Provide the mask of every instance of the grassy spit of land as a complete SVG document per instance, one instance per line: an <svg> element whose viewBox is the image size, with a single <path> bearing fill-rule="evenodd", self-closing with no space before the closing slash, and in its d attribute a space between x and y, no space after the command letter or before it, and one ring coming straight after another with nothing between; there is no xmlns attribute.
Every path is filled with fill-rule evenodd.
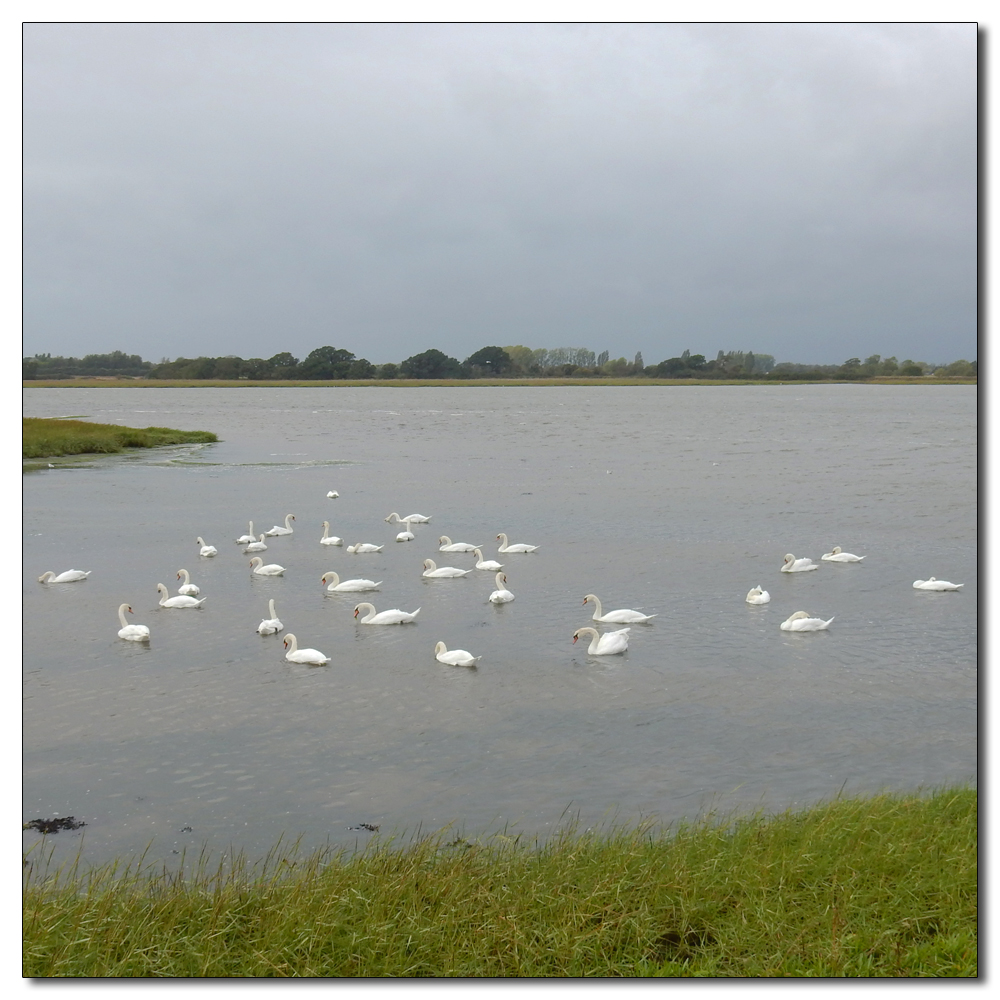
<svg viewBox="0 0 1000 1000"><path fill-rule="evenodd" d="M37 458L94 453L117 453L129 448L145 448L176 444L217 442L218 438L214 433L202 431L184 431L158 427L136 428L71 419L23 418L22 458Z"/></svg>
<svg viewBox="0 0 1000 1000"><path fill-rule="evenodd" d="M209 379L187 380L88 378L22 381L23 388L142 388L321 387L444 387L519 386L534 387L575 385L582 386L676 386L786 385L817 384L972 385L978 384L976 378L960 377L873 376L862 380L815 380L790 378L784 381L745 379L672 379L632 378L517 378L353 380L213 380Z"/></svg>
<svg viewBox="0 0 1000 1000"><path fill-rule="evenodd" d="M205 864L182 876L112 866L82 875L78 868L49 877L36 859L26 867L23 975L30 977L921 977L977 976L977 792L953 787L924 796L892 796L832 801L802 812L682 825L663 835L644 829L566 835L533 847L500 836L476 843L441 836L403 845L376 842L356 856L320 852L304 860L276 848L260 869L240 864L210 873Z"/></svg>

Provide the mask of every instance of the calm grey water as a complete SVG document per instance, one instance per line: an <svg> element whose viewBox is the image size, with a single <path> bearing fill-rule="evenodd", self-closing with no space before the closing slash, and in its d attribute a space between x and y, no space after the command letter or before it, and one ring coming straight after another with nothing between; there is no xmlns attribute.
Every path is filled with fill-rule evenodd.
<svg viewBox="0 0 1000 1000"><path fill-rule="evenodd" d="M455 826L467 836L507 829L543 836L574 816L583 824L692 818L709 810L798 807L832 795L976 780L976 388L843 386L26 390L25 415L84 416L95 421L214 430L221 443L26 474L24 481L24 819L68 815L85 819L84 853L95 862L152 848L147 859L170 861L181 850L242 848L257 857L285 833L308 845L364 843L360 822L381 826L381 835ZM589 623L588 591L612 608L640 608L659 617L633 628L625 656L593 657L571 642L573 630ZM436 552L440 534L477 544L504 564L514 604L492 607L493 572L455 580L422 580L422 560L471 568L473 557ZM288 567L281 579L253 578L236 536L280 522L294 512L294 536L271 539L264 560ZM288 664L280 637L255 634L272 596L287 630L333 658L326 668ZM837 543L867 559L796 576L778 573L785 552L817 559ZM175 590L183 566L209 599L200 611L158 609L156 583ZM357 624L351 612L359 599L421 613L415 625L382 628ZM327 595L319 579L326 570L385 581L375 595ZM117 606L126 601L153 633L149 648L117 639ZM379 555L354 555L318 544L324 519L344 540L386 543ZM836 620L826 633L784 634L777 625L797 609ZM443 666L432 655L436 640L483 656L476 670ZM389 512L432 514L413 542L397 543ZM70 567L94 571L83 584L42 587L36 576ZM932 575L966 585L960 593L915 592L912 581ZM497 556L496 534L541 546L534 554ZM773 595L767 607L747 606L744 594L758 582ZM60 854L80 847L79 833L45 838ZM216 559L198 558L198 535L219 548Z"/></svg>

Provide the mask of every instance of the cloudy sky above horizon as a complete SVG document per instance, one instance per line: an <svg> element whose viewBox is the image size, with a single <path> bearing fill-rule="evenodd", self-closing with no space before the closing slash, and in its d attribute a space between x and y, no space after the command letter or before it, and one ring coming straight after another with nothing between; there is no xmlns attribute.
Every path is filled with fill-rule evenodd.
<svg viewBox="0 0 1000 1000"><path fill-rule="evenodd" d="M655 362L680 354L749 349L781 360L832 364L874 353L939 363L976 356L977 41L975 24L34 24L24 28L24 353L79 355L119 349L145 357L305 354L326 343L383 364L435 347L462 360L483 345L572 346Z"/></svg>

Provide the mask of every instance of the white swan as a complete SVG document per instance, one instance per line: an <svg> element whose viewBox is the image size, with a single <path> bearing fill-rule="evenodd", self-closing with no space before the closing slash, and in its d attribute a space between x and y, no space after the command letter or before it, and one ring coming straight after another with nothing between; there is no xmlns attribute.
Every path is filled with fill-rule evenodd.
<svg viewBox="0 0 1000 1000"><path fill-rule="evenodd" d="M291 528L290 522L296 519L293 514L286 514L284 527L276 525L269 530L265 532L266 536L290 535L294 533L294 529Z"/></svg>
<svg viewBox="0 0 1000 1000"><path fill-rule="evenodd" d="M57 575L52 571L47 571L38 578L38 583L64 583L81 581L87 578L92 571L82 571L71 569Z"/></svg>
<svg viewBox="0 0 1000 1000"><path fill-rule="evenodd" d="M329 535L329 522L327 521L322 522L323 531L323 535L320 540L320 544L338 546L342 546L343 542L342 538Z"/></svg>
<svg viewBox="0 0 1000 1000"><path fill-rule="evenodd" d="M269 599L269 609L270 619L263 619L256 630L260 635L267 635L274 634L283 630L284 626L276 614L274 598Z"/></svg>
<svg viewBox="0 0 1000 1000"><path fill-rule="evenodd" d="M329 571L321 577L321 583L327 583L328 579L333 579L327 588L328 592L337 592L341 593L378 590L382 581L376 582L361 578L346 580L341 582L337 573L333 571Z"/></svg>
<svg viewBox="0 0 1000 1000"><path fill-rule="evenodd" d="M481 657L474 656L466 650L458 649L448 651L446 645L443 641L437 642L434 650L436 659L440 662L451 665L470 666L474 666Z"/></svg>
<svg viewBox="0 0 1000 1000"><path fill-rule="evenodd" d="M453 543L449 537L445 535L439 538L439 551L448 552L475 552L479 546L472 545L468 543L458 542Z"/></svg>
<svg viewBox="0 0 1000 1000"><path fill-rule="evenodd" d="M781 629L787 631L817 631L826 629L835 618L825 621L818 618L810 617L808 613L803 611L799 611L790 616L787 620L780 624Z"/></svg>
<svg viewBox="0 0 1000 1000"><path fill-rule="evenodd" d="M277 564L271 564L263 565L262 559L258 556L253 556L250 561L251 569L251 574L270 576L277 576L281 575L285 572L285 568Z"/></svg>
<svg viewBox="0 0 1000 1000"><path fill-rule="evenodd" d="M178 594L192 596L196 596L200 593L200 589L197 585L190 583L190 573L185 569L180 569L177 573L177 579L183 579L183 583L178 589Z"/></svg>
<svg viewBox="0 0 1000 1000"><path fill-rule="evenodd" d="M398 533L395 538L396 542L404 542L416 539L414 534L410 529L408 524L404 529L404 530Z"/></svg>
<svg viewBox="0 0 1000 1000"><path fill-rule="evenodd" d="M389 523L397 523L404 522L409 524L420 523L426 523L430 521L431 517L426 516L419 514L412 514L402 518L395 511L388 516L384 520Z"/></svg>
<svg viewBox="0 0 1000 1000"><path fill-rule="evenodd" d="M170 597L167 587L161 583L157 583L157 589L161 596L159 603L160 606L166 608L192 608L199 607L204 603L207 598L198 599L194 597L185 595Z"/></svg>
<svg viewBox="0 0 1000 1000"><path fill-rule="evenodd" d="M913 588L931 591L957 591L965 585L963 584L954 584L947 581L939 580L932 576L927 581L918 580L913 583Z"/></svg>
<svg viewBox="0 0 1000 1000"><path fill-rule="evenodd" d="M592 638L587 652L594 655L612 655L625 652L628 645L628 628L610 632L600 635L597 630L591 627L583 627L574 632L573 643L575 644L579 636L589 634Z"/></svg>
<svg viewBox="0 0 1000 1000"><path fill-rule="evenodd" d="M375 545L371 543L360 543L360 542L346 547L346 552L354 554L359 554L380 552L385 547L382 545Z"/></svg>
<svg viewBox="0 0 1000 1000"><path fill-rule="evenodd" d="M236 539L236 544L246 544L254 542L256 539L252 520L248 522L249 528L248 533L243 535Z"/></svg>
<svg viewBox="0 0 1000 1000"><path fill-rule="evenodd" d="M746 597L746 603L754 605L762 605L770 602L770 596L768 592L763 590L759 584L749 591Z"/></svg>
<svg viewBox="0 0 1000 1000"><path fill-rule="evenodd" d="M866 557L843 552L839 545L833 547L832 551L821 556L821 560L844 563L852 563L861 561Z"/></svg>
<svg viewBox="0 0 1000 1000"><path fill-rule="evenodd" d="M339 498L339 492L331 490L326 494L327 498Z"/></svg>
<svg viewBox="0 0 1000 1000"><path fill-rule="evenodd" d="M496 604L508 603L515 600L515 595L505 588L506 581L506 577L503 573L498 572L495 578L497 589L489 597L490 602Z"/></svg>
<svg viewBox="0 0 1000 1000"><path fill-rule="evenodd" d="M819 568L817 564L807 557L798 559L790 553L785 555L782 567L780 571L786 573L811 571Z"/></svg>
<svg viewBox="0 0 1000 1000"><path fill-rule="evenodd" d="M591 601L596 605L593 620L608 623L636 623L647 622L657 615L645 615L638 611L627 609L620 609L603 614L600 600L594 594L587 594L583 601L584 606Z"/></svg>
<svg viewBox="0 0 1000 1000"><path fill-rule="evenodd" d="M286 650L285 659L291 662L318 665L324 665L329 662L331 658L326 656L318 650L310 648L298 649L296 635L287 632L283 640Z"/></svg>
<svg viewBox="0 0 1000 1000"><path fill-rule="evenodd" d="M428 578L454 578L463 577L473 572L473 570L464 570L454 567L437 567L434 560L428 558L423 561L424 570L422 576Z"/></svg>
<svg viewBox="0 0 1000 1000"><path fill-rule="evenodd" d="M481 570L489 570L493 571L501 569L503 565L494 560L485 560L480 549L477 548L472 551L477 558L475 568Z"/></svg>
<svg viewBox="0 0 1000 1000"><path fill-rule="evenodd" d="M360 623L385 625L409 623L413 622L421 609L417 609L410 614L399 609L394 609L376 613L375 607L371 603L364 602L357 605L354 610L354 617L358 618L360 612L365 611L365 616L360 618Z"/></svg>
<svg viewBox="0 0 1000 1000"><path fill-rule="evenodd" d="M496 538L502 543L497 550L501 553L527 553L534 552L539 546L524 544L526 543L509 544L505 533L499 533Z"/></svg>
<svg viewBox="0 0 1000 1000"><path fill-rule="evenodd" d="M262 533L257 541L253 541L246 546L245 553L249 553L266 551L267 547L266 543L264 541L265 535Z"/></svg>
<svg viewBox="0 0 1000 1000"><path fill-rule="evenodd" d="M199 536L195 541L201 546L200 551L200 556L208 558L216 556L218 551L216 547L208 544L204 542L204 539Z"/></svg>
<svg viewBox="0 0 1000 1000"><path fill-rule="evenodd" d="M118 632L119 638L126 640L144 642L149 641L150 637L150 632L148 627L144 625L133 624L129 624L124 616L126 612L133 613L132 608L126 603L122 603L118 610L118 614L122 627Z"/></svg>

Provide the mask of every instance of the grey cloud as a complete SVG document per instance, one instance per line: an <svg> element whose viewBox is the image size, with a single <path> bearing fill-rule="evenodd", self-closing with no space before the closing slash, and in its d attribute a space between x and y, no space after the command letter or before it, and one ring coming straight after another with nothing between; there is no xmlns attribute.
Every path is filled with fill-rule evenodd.
<svg viewBox="0 0 1000 1000"><path fill-rule="evenodd" d="M789 360L831 363L872 351L935 361L975 355L976 208L976 35L968 25L33 25L25 30L25 351L76 354L120 348L149 357L233 353L252 357L332 343L381 363L435 346L462 359L484 344L577 345L656 361L681 352L747 348Z"/></svg>

